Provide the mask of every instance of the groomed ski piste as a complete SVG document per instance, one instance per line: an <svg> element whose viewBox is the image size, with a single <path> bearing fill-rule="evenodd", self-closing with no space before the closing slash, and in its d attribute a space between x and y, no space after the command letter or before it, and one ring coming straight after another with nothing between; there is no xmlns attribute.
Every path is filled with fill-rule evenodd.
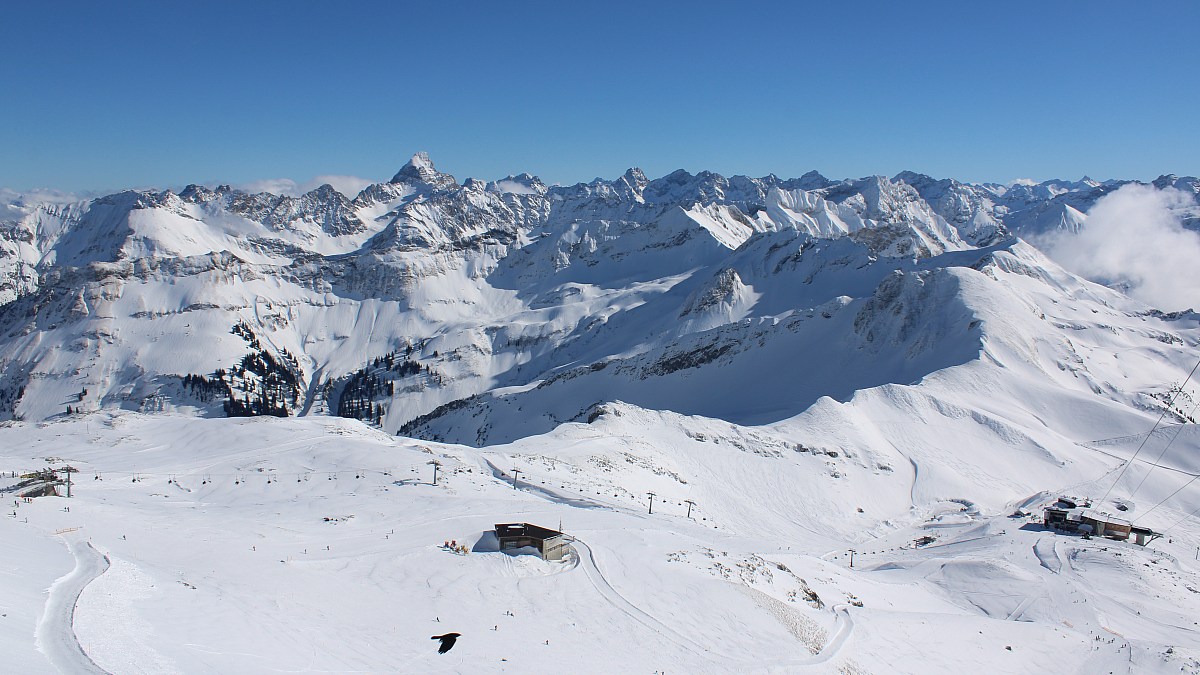
<svg viewBox="0 0 1200 675"><path fill-rule="evenodd" d="M8 666L27 673L520 672L554 669L585 673L1196 672L1200 667L1200 565L1195 559L1200 529L1187 520L1150 547L1046 532L1033 516L1060 491L1102 493L1138 441L1125 440L1076 449L1086 461L1063 473L1079 479L992 504L921 498L940 479L919 466L931 456L885 471L894 490L835 481L825 492L853 491L864 512L828 514L818 487L805 485L809 453L780 458L746 450L764 431L612 403L593 424L568 424L548 435L480 449L393 437L357 421L332 418L205 419L120 412L91 414L48 423L10 423L0 430L0 471L72 465L72 496L7 501L0 523L0 566L6 591L0 603L0 646ZM570 557L560 562L496 552L483 535L500 522L529 522L564 531L574 540ZM1177 488L1195 464L1200 437L1192 426L1165 429L1178 435L1164 461L1135 513ZM440 656L430 635L462 633L452 651ZM1187 514L1165 505L1150 524L1159 529ZM1137 485L1150 463L1138 462L1115 492ZM770 476L798 485L787 494L770 489ZM445 549L448 539L473 550L465 556ZM876 520L872 511L903 516Z"/></svg>

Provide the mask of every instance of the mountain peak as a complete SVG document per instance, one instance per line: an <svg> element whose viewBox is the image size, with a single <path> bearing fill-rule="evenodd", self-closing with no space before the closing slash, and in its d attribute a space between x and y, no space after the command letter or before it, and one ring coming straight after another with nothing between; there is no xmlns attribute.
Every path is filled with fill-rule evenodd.
<svg viewBox="0 0 1200 675"><path fill-rule="evenodd" d="M892 178L892 182L903 182L911 186L917 187L919 185L929 184L938 182L938 180L927 174L917 172L909 170L905 170L897 174Z"/></svg>
<svg viewBox="0 0 1200 675"><path fill-rule="evenodd" d="M427 152L420 151L415 153L390 181L392 183L425 183L437 187L448 187L456 182L451 175L440 173L434 166Z"/></svg>
<svg viewBox="0 0 1200 675"><path fill-rule="evenodd" d="M342 195L329 183L324 183L310 190L305 194L309 195L313 195L321 197L332 197L335 195Z"/></svg>
<svg viewBox="0 0 1200 675"><path fill-rule="evenodd" d="M631 167L622 175L630 185L644 185L649 180L641 169L637 167Z"/></svg>
<svg viewBox="0 0 1200 675"><path fill-rule="evenodd" d="M790 179L782 182L781 185L787 189L797 189L810 190L823 189L830 186L834 182L815 170L810 170L797 179Z"/></svg>
<svg viewBox="0 0 1200 675"><path fill-rule="evenodd" d="M419 170L424 170L436 172L429 155L426 151L419 151L414 153L406 165L408 167L413 167Z"/></svg>

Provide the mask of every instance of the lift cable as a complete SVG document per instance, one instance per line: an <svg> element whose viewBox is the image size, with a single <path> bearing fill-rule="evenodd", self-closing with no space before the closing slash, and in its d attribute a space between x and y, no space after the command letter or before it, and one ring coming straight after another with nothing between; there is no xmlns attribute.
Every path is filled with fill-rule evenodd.
<svg viewBox="0 0 1200 675"><path fill-rule="evenodd" d="M1155 469L1159 467L1160 463L1167 451L1182 432L1183 428L1187 424L1181 424L1176 427L1176 432L1166 444L1153 464L1138 484L1130 495L1131 500L1137 493L1153 471ZM1187 417L1190 417L1196 410L1197 406L1200 406L1199 400L1192 408Z"/></svg>
<svg viewBox="0 0 1200 675"><path fill-rule="evenodd" d="M1192 376L1200 366L1200 359L1196 364L1168 402L1163 411L1151 430L1144 436L1142 441L1133 455L1125 464L1121 471L1112 485L1100 500L1103 503L1115 487L1146 444L1171 408L1174 401L1180 395Z"/></svg>
<svg viewBox="0 0 1200 675"><path fill-rule="evenodd" d="M1157 503L1150 509L1133 519L1133 523L1139 520L1155 510L1164 503L1169 500L1198 479L1200 479L1200 475L1197 475L1172 493L1167 497Z"/></svg>
<svg viewBox="0 0 1200 675"><path fill-rule="evenodd" d="M1198 507L1180 519L1163 530L1160 534L1165 536L1167 532L1169 532L1199 512L1200 512L1200 507Z"/></svg>

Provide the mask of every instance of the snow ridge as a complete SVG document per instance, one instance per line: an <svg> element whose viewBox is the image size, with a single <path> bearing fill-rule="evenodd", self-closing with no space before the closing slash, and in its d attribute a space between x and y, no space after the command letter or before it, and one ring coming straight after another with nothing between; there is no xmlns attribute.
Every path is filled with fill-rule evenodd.
<svg viewBox="0 0 1200 675"><path fill-rule="evenodd" d="M1161 311L1063 270L1022 236L1087 228L1087 208L1121 184L1089 180L979 186L910 173L855 179L748 177L679 171L653 180L634 168L616 179L553 187L528 174L459 182L419 152L390 180L347 198L325 185L297 198L208 187L131 191L90 199L4 195L0 241L0 492L14 491L30 459L80 468L72 511L51 498L17 503L1 522L8 622L58 642L40 652L15 629L0 638L21 665L86 664L64 628L63 598L78 596L81 610L68 622L89 658L105 670L183 664L209 670L429 670L433 667L536 670L559 666L566 655L602 673L618 637L631 670L881 671L1101 672L1132 663L1149 673L1196 670L1197 571L1188 562L1200 531L1187 521L1200 499L1179 487L1200 471L1196 384L1182 385L1200 346L1200 314ZM1062 492L1095 497L1114 495L1098 506L1173 532L1151 548L1049 533L1030 514ZM479 545L467 556L449 554L440 541L481 542L494 523L520 520L562 526L578 541L566 562L514 558ZM113 564L86 592L64 583L42 596L54 578L81 582L100 572L95 559L76 576L63 550L44 541L81 524ZM1161 463L1122 466L1160 416ZM426 650L431 627L465 636L447 657ZM1197 180L1165 176L1149 188L1198 195Z"/></svg>
<svg viewBox="0 0 1200 675"><path fill-rule="evenodd" d="M915 174L833 181L813 172L796 179L677 172L651 180L636 168L615 179L553 187L528 174L459 183L418 152L387 182L369 186L350 200L326 184L296 198L193 185L176 194L171 191L130 191L86 201L7 197L0 237L0 363L0 416L42 419L73 411L115 407L219 414L211 401L199 400L180 384L186 375L208 376L240 366L247 349L232 327L250 325L276 362L294 362L292 378L305 384L297 408L336 410L346 384L356 372L382 382L369 395L374 421L390 432L443 434L415 422L450 404L460 410L526 398L584 367L591 373L540 417L551 425L577 418L594 403L613 399L737 420L776 420L800 412L824 394L840 397L887 382L909 382L989 353L989 344L1038 342L1043 326L990 333L978 316L996 292L1013 293L1008 281L976 299L964 296L963 276L1040 278L1056 292L1088 287L1013 238L1013 234L1084 228L1082 211L1121 182L1051 181L1036 185L973 185ZM745 414L682 382L703 376L710 386L755 380L790 349L862 375L800 383L765 375L768 394L746 398ZM379 370L373 361L402 349L415 371ZM1195 179L1165 176L1154 185L1200 194ZM1146 312L1115 296L1098 300L1104 312ZM493 436L478 425L465 425L455 438L475 444ZM1011 301L1044 313L1048 295ZM1177 334L1191 324L1164 320L1157 333ZM1118 401L1137 400L1139 391L1110 391ZM902 363L889 351L904 348Z"/></svg>

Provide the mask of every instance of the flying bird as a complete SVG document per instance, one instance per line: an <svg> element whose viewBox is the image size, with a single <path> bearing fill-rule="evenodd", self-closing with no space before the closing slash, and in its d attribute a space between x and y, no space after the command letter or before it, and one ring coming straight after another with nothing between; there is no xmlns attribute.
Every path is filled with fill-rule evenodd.
<svg viewBox="0 0 1200 675"><path fill-rule="evenodd" d="M453 632L438 636L432 636L431 639L441 641L440 647L438 651L441 654L448 652L454 645L457 639L461 634Z"/></svg>

